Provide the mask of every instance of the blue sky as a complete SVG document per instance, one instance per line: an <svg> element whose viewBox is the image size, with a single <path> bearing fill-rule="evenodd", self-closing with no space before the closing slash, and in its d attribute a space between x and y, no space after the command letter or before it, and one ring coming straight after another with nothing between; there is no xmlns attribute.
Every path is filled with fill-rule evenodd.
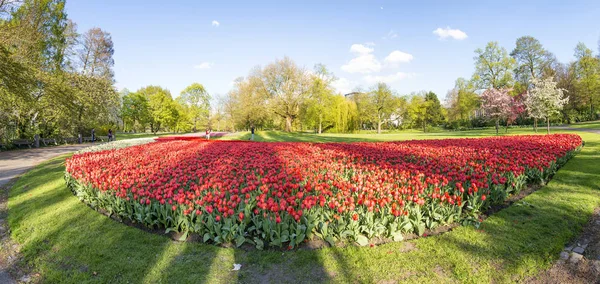
<svg viewBox="0 0 600 284"><path fill-rule="evenodd" d="M600 35L600 1L417 1L328 1L167 1L67 0L67 14L76 22L81 33L92 27L99 27L111 33L115 48L115 72L118 89L127 88L133 91L147 85L159 85L170 90L174 98L188 85L194 82L202 83L213 96L226 94L231 88L231 82L237 77L246 76L253 67L270 63L287 55L301 66L311 70L315 63L324 63L339 79L335 85L339 91L346 92L358 87L367 88L378 80L387 81L400 95L422 90L433 90L442 99L458 77L471 77L473 70L474 50L491 41L497 41L510 52L517 38L524 35L534 36L562 62L572 61L575 45L581 41L597 52Z"/></svg>

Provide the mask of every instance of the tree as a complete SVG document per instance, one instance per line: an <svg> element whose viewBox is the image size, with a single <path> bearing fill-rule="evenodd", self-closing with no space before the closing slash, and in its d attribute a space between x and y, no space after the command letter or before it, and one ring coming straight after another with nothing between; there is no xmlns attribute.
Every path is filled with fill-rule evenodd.
<svg viewBox="0 0 600 284"><path fill-rule="evenodd" d="M69 73L68 80L73 85L73 105L69 107L74 113L78 123L77 128L79 132L83 131L85 125L98 125L110 121L109 110L118 105L119 96L110 81L99 78L86 76L76 73Z"/></svg>
<svg viewBox="0 0 600 284"><path fill-rule="evenodd" d="M552 61L553 57L548 51L544 49L541 43L533 37L529 36L524 36L516 39L516 46L510 54L516 61L516 67L514 71L516 80L522 84L528 89L531 79L541 77L544 71Z"/></svg>
<svg viewBox="0 0 600 284"><path fill-rule="evenodd" d="M169 91L158 86L148 86L136 91L141 95L146 98L148 105L149 121L151 132L156 133L164 126L174 126L177 120L178 116L171 94Z"/></svg>
<svg viewBox="0 0 600 284"><path fill-rule="evenodd" d="M248 129L252 126L259 128L264 127L271 124L273 114L268 103L268 94L264 91L262 77L262 70L256 67L247 78L237 78L234 83L234 88L228 94L227 99L224 100L224 111L231 123L231 128L236 129L240 128L244 129Z"/></svg>
<svg viewBox="0 0 600 284"><path fill-rule="evenodd" d="M189 107L189 111L193 122L193 131L197 131L197 123L202 119L208 120L210 108L210 101L211 97L207 91L205 90L204 86L198 83L193 83L182 91L179 97L179 102Z"/></svg>
<svg viewBox="0 0 600 284"><path fill-rule="evenodd" d="M80 62L82 74L83 73L87 75L101 77L112 81L114 74L112 67L114 66L114 62L113 58L114 50L112 39L110 33L106 32L99 28L92 28L81 36L81 47L78 51L78 57Z"/></svg>
<svg viewBox="0 0 600 284"><path fill-rule="evenodd" d="M150 121L150 117L151 117L148 103L148 99L140 93L136 92L126 94L122 99L122 107L121 114L123 118L124 123L123 130L135 130L137 125L142 128L140 129L145 132L146 124ZM128 124L130 127L128 128Z"/></svg>
<svg viewBox="0 0 600 284"><path fill-rule="evenodd" d="M384 83L379 83L373 87L370 93L370 100L375 112L377 123L377 133L380 134L381 132L381 126L385 123L391 120L392 116L398 109L398 98L394 96L394 95L388 85Z"/></svg>
<svg viewBox="0 0 600 284"><path fill-rule="evenodd" d="M501 119L506 119L510 115L511 111L511 98L508 93L510 91L507 89L497 89L491 88L484 91L481 95L481 106L485 113L486 117L495 121L496 136L499 132L499 123Z"/></svg>
<svg viewBox="0 0 600 284"><path fill-rule="evenodd" d="M473 76L473 81L478 89L486 89L493 88L498 89L511 87L513 83L512 71L515 67L516 63L514 58L510 57L505 49L499 46L497 42L489 42L483 51L481 48L475 50L476 56L474 57L475 63L475 72Z"/></svg>
<svg viewBox="0 0 600 284"><path fill-rule="evenodd" d="M407 106L407 111L406 115L410 122L415 124L423 129L423 132L426 132L427 118L427 111L430 106L431 102L426 100L424 95L420 94L413 94L411 97L409 102Z"/></svg>
<svg viewBox="0 0 600 284"><path fill-rule="evenodd" d="M514 123L517 119L520 116L525 113L526 109L524 103L524 101L526 97L526 93L521 93L521 94L514 96L510 96L510 109L506 118L506 127L505 132L508 132L508 128L510 124Z"/></svg>
<svg viewBox="0 0 600 284"><path fill-rule="evenodd" d="M356 90L356 91L349 94L348 97L356 106L358 118L356 122L357 123L356 128L359 129L366 129L367 125L371 126L371 122L375 120L375 110L373 105L371 104L370 95L368 92L364 92L360 90Z"/></svg>
<svg viewBox="0 0 600 284"><path fill-rule="evenodd" d="M563 97L564 90L557 87L557 83L552 78L542 79L537 78L532 80L534 86L526 98L524 103L531 117L545 118L547 122L547 132L549 135L550 125L550 120L552 116L560 113L560 111L568 101L568 97Z"/></svg>
<svg viewBox="0 0 600 284"><path fill-rule="evenodd" d="M577 60L575 64L575 74L577 79L576 88L579 93L579 95L585 98L589 104L589 113L592 119L596 119L595 105L599 98L600 94L600 59L593 56L592 50L586 47L584 43L579 43L575 50L575 56Z"/></svg>
<svg viewBox="0 0 600 284"><path fill-rule="evenodd" d="M425 94L425 101L427 102L427 106L425 120L427 124L434 125L438 125L445 120L445 116L444 111L438 98L436 94L430 91Z"/></svg>
<svg viewBox="0 0 600 284"><path fill-rule="evenodd" d="M277 60L273 63L266 66L262 71L262 90L266 95L270 106L273 112L280 117L285 120L285 132L291 132L294 120L298 117L301 106L309 95L310 83L306 72L295 64L290 58L286 57L281 60Z"/></svg>
<svg viewBox="0 0 600 284"><path fill-rule="evenodd" d="M458 78L455 83L455 87L449 92L448 97L448 101L450 105L448 112L448 117L450 121L458 121L461 123L465 122L469 119L471 115L479 106L479 96L474 92L474 88L471 82L463 78Z"/></svg>
<svg viewBox="0 0 600 284"><path fill-rule="evenodd" d="M313 114L316 118L318 126L318 134L322 134L324 117L326 115L325 110L326 107L331 104L331 100L333 95L333 90L331 86L331 83L336 80L335 76L330 72L327 69L324 64L317 64L314 68L314 73L310 75L311 84L309 97L305 103L307 104L307 108L306 112L309 114Z"/></svg>

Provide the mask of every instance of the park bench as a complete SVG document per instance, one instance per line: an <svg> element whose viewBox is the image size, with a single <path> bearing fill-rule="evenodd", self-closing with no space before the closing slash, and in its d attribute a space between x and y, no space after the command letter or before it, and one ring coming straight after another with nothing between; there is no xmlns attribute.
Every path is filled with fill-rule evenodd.
<svg viewBox="0 0 600 284"><path fill-rule="evenodd" d="M90 136L89 137L85 137L81 138L83 139L83 142L93 142L93 138Z"/></svg>
<svg viewBox="0 0 600 284"><path fill-rule="evenodd" d="M108 141L108 136L96 136L96 139L97 141L106 142Z"/></svg>
<svg viewBox="0 0 600 284"><path fill-rule="evenodd" d="M48 146L50 144L58 145L57 140L54 138L43 138L45 139L41 139L42 143L46 146Z"/></svg>
<svg viewBox="0 0 600 284"><path fill-rule="evenodd" d="M74 144L78 143L78 140L80 140L76 137L68 137L63 139L66 144Z"/></svg>
<svg viewBox="0 0 600 284"><path fill-rule="evenodd" d="M29 140L25 139L17 139L12 141L13 144L18 147L21 146L25 145L31 148L32 144L34 143Z"/></svg>

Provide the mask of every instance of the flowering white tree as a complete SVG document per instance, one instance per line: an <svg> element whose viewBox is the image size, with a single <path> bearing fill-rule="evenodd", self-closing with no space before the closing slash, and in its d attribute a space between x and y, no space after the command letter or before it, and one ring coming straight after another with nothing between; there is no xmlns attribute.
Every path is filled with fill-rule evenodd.
<svg viewBox="0 0 600 284"><path fill-rule="evenodd" d="M550 122L550 118L554 115L559 113L568 102L569 98L564 96L565 89L557 88L557 84L552 78L542 79L535 78L531 81L534 86L530 91L525 100L525 104L530 117L538 119L546 119L547 123L547 132L549 135Z"/></svg>
<svg viewBox="0 0 600 284"><path fill-rule="evenodd" d="M484 91L481 95L481 106L485 113L486 117L495 120L496 133L498 136L499 127L499 123L501 119L505 119L509 117L512 112L511 104L512 100L508 93L510 91L507 89L499 89L491 88Z"/></svg>

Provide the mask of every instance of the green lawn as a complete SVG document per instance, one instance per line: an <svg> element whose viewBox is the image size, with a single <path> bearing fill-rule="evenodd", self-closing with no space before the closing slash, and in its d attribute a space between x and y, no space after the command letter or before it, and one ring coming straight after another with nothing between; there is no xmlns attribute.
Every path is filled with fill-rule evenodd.
<svg viewBox="0 0 600 284"><path fill-rule="evenodd" d="M484 221L480 228L460 227L448 233L436 236L372 247L327 248L318 250L278 251L251 251L194 243L176 243L167 238L120 224L94 211L79 201L64 185L64 157L42 164L23 176L10 191L8 220L13 238L22 245L23 263L41 274L41 282L98 283L166 283L299 282L408 282L412 283L465 282L511 282L525 279L550 266L566 243L577 235L600 202L600 134L579 133L587 143L582 151L557 173L549 184L527 197L521 202L499 212ZM456 137L477 137L492 134L494 130L481 132L449 132L432 134L404 133L375 135L289 134L278 132L259 132L256 141L336 141L426 139ZM240 133L227 138L247 139L250 134ZM243 265L240 271L231 271L235 262ZM528 130L511 130L512 134L526 134Z"/></svg>

